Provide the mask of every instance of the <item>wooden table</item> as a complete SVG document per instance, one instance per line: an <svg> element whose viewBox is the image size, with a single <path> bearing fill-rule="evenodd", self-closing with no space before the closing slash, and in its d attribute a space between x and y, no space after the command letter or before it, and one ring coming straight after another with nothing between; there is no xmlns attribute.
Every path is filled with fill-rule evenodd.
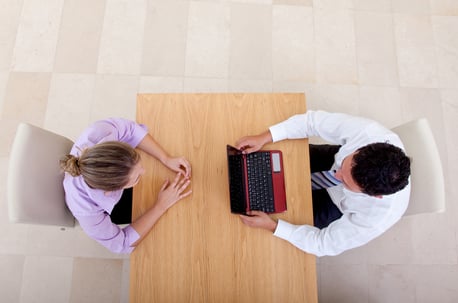
<svg viewBox="0 0 458 303"><path fill-rule="evenodd" d="M230 213L227 171L226 144L233 144L242 136L259 133L294 114L305 112L305 94L140 94L137 100L137 121L148 126L150 134L173 156L185 156L192 163L192 195L179 202L168 211L131 255L130 302L195 302L202 303L247 302L251 303L288 302L317 302L316 270L315 257L303 252L265 230L250 228L242 224L238 216ZM263 147L283 150L288 207L287 212L274 216L296 224L312 223L311 198L307 140L290 140ZM172 179L174 174L153 158L142 154L143 164L147 172L134 189L133 218L137 218L153 205L160 187L166 178Z"/></svg>

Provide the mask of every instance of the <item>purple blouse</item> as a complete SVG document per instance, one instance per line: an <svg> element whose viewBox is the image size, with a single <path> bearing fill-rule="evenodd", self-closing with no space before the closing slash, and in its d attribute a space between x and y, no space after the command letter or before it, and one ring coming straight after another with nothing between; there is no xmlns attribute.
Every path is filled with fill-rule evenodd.
<svg viewBox="0 0 458 303"><path fill-rule="evenodd" d="M139 235L131 225L121 228L112 222L109 215L118 201L120 200L123 190L106 193L102 190L94 189L90 188L85 182L81 176L73 177L66 172L63 183L65 191L67 205L85 232L92 238L113 252L118 253L130 253L135 249L131 245L139 239ZM109 118L109 119L98 121L93 124L84 131L77 140L71 150L70 154L79 156L81 151L96 144L109 141L120 141L128 144L135 148L143 139L147 134L147 130L144 125L140 125L132 121L120 118Z"/></svg>

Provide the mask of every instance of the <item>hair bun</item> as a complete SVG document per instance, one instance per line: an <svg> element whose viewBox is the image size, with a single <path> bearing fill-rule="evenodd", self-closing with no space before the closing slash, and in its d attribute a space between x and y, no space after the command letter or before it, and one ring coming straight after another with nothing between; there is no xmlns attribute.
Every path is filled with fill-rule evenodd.
<svg viewBox="0 0 458 303"><path fill-rule="evenodd" d="M60 166L63 170L63 171L67 172L74 177L78 176L81 174L81 170L79 164L79 158L74 156L70 154L68 154L61 158L60 162Z"/></svg>

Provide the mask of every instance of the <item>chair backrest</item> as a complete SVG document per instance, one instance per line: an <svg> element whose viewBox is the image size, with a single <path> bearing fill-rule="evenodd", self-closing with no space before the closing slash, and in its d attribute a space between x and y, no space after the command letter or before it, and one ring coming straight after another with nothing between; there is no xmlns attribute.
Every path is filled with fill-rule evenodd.
<svg viewBox="0 0 458 303"><path fill-rule="evenodd" d="M392 129L401 139L404 144L406 150L406 154L411 158L411 195L409 205L405 215L410 215L423 213L440 212L445 211L445 197L443 172L438 149L428 122L424 117L399 126Z"/></svg>
<svg viewBox="0 0 458 303"><path fill-rule="evenodd" d="M21 123L18 127L11 151L10 156L7 183L7 194L9 218L11 222L18 223L53 225L72 227L75 225L75 219L66 206L64 190L62 183L63 179L63 173L59 166L59 159L70 151L73 142L67 138L29 124Z"/></svg>

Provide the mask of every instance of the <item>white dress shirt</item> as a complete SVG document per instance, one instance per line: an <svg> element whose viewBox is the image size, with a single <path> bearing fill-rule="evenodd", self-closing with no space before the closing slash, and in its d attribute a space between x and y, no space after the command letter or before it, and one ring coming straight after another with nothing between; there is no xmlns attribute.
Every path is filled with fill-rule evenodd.
<svg viewBox="0 0 458 303"><path fill-rule="evenodd" d="M396 223L402 216L407 208L410 194L410 183L402 190L390 195L386 195L380 198L370 196L366 194L353 192L340 185L328 188L327 190L333 202L343 214L341 218L331 223L327 228L319 229L310 225L294 225L280 219L274 235L287 241L302 250L317 256L336 255L348 250L365 244L380 235ZM286 139L299 139L317 136L333 144L342 145L335 157L332 169L337 169L341 167L343 159L361 147L372 143L381 142L388 143L404 149L402 143L396 134L374 121L368 119L337 113L329 113L322 111L309 111L304 114L296 115L284 121L269 128L274 142Z"/></svg>

